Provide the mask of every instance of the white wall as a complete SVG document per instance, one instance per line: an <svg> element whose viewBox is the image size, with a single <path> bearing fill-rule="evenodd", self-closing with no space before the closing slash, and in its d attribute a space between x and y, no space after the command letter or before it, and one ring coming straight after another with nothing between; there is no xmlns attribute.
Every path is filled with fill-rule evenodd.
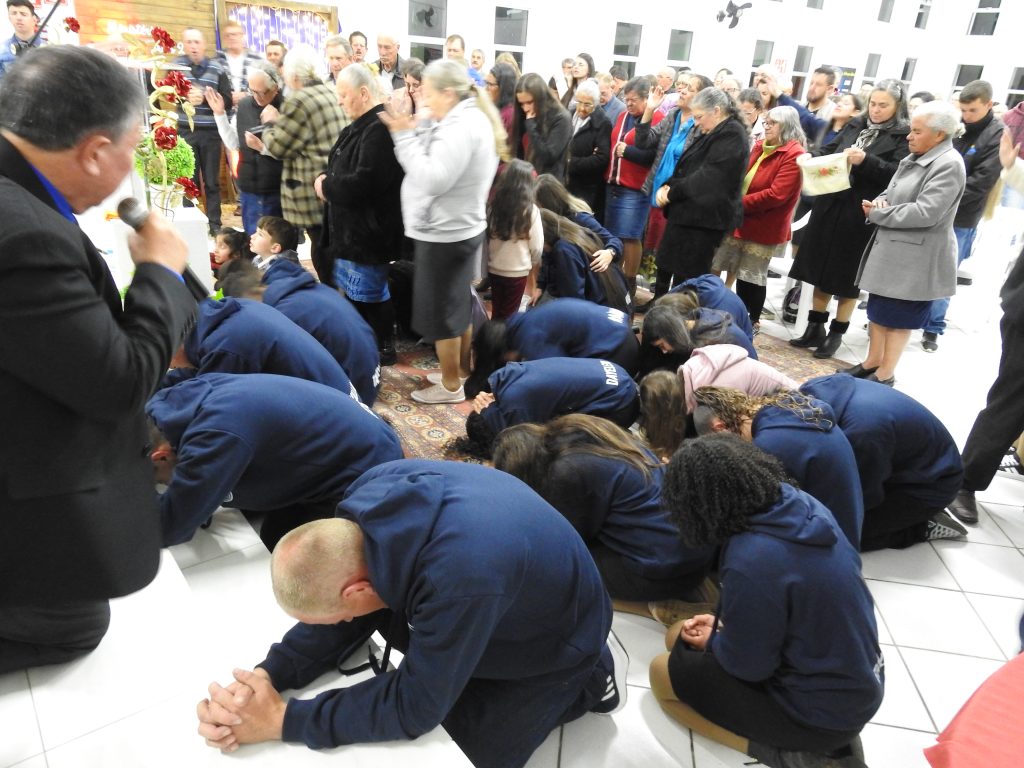
<svg viewBox="0 0 1024 768"><path fill-rule="evenodd" d="M967 36L967 31L978 0L935 0L926 30L914 29L920 0L896 0L890 24L876 21L881 0L825 0L821 10L807 8L806 0L754 0L734 30L716 21L715 14L726 6L726 0L630 0L626 3L603 0L587 3L561 2L557 0L510 0L502 4L530 11L527 47L524 58L525 71L536 71L548 76L559 70L561 59L585 51L591 54L600 70L612 64L616 22L642 23L643 31L636 72L652 72L665 63L671 28L693 31L694 37L690 66L710 76L723 65L745 75L749 72L756 39L774 41L773 60L782 59L792 68L798 45L813 46L812 67L825 63L856 68L855 88L860 84L869 52L882 54L877 78L900 77L906 58L919 59L910 89L935 91L939 96L950 96L958 64L984 64L983 78L994 84L996 100L1003 101L1014 67L1024 67L1024 49L1012 33L1024 29L1024 0L1004 0L994 36ZM371 53L377 31L394 31L402 40L402 51L408 50L407 0L364 1L357 3L338 3L341 24L345 32L358 28L370 35ZM459 33L466 39L467 49L484 48L489 64L494 57L494 3L471 0L448 0L448 33Z"/></svg>
<svg viewBox="0 0 1024 768"><path fill-rule="evenodd" d="M716 21L715 14L726 6L726 0L595 0L585 3L556 0L511 0L501 4L529 11L528 45L524 57L525 71L536 71L548 76L560 70L560 59L585 51L591 54L600 70L612 65L616 22L642 23L643 32L636 72L652 72L665 63L670 29L685 29L695 33L690 67L709 75L724 66L744 75L749 72L756 39L774 41L773 60L784 59L792 67L798 45L813 46L812 68L824 63L856 68L855 88L859 86L869 52L882 54L877 78L900 77L906 57L919 59L910 90L931 90L942 96L950 96L958 64L984 64L983 78L993 83L996 101L1004 101L1014 67L1024 67L1024 47L1014 33L1024 29L1024 0L1003 0L994 36L966 35L978 0L934 0L926 31L914 27L920 0L896 0L890 24L876 21L881 0L824 0L823 10L809 9L805 0L747 0L754 5L744 13L735 29ZM368 34L371 54L375 53L375 37L378 32L391 32L401 39L403 56L408 50L408 0L321 0L339 6L339 19L345 34L357 28ZM500 4L471 0L448 0L447 32L462 34L468 49L483 48L490 64L494 56L494 10ZM0 38L10 36L5 14L0 17Z"/></svg>

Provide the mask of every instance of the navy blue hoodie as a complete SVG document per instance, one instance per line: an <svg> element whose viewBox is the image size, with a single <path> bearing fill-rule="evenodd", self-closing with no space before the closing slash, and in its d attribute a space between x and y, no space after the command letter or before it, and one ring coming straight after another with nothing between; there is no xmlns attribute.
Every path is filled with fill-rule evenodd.
<svg viewBox="0 0 1024 768"><path fill-rule="evenodd" d="M382 601L410 627L410 645L399 668L348 688L325 692L311 700L290 699L284 716L283 739L319 748L344 744L414 738L436 727L453 707L470 678L500 680L532 678L542 685L544 677L598 661L611 624L611 605L589 551L567 521L520 480L491 468L456 462L407 460L392 462L366 472L351 488L338 509L338 516L355 521L363 531L369 579ZM334 625L296 625L261 663L278 690L303 687L334 667L340 651L351 649L380 618L380 612Z"/></svg>
<svg viewBox="0 0 1024 768"><path fill-rule="evenodd" d="M772 405L765 406L754 416L751 429L754 444L780 460L788 473L804 491L808 492L829 509L855 549L859 550L864 511L863 499L855 455L849 442L836 423L836 418L829 404L813 399L810 406L794 409Z"/></svg>
<svg viewBox="0 0 1024 768"><path fill-rule="evenodd" d="M211 372L158 391L147 404L146 411L178 454L170 485L159 499L165 546L187 541L220 505L255 511L269 511L300 503L312 503L340 499L350 484L370 467L402 457L402 449L394 430L359 401L326 386L301 379L267 374L237 375Z"/></svg>
<svg viewBox="0 0 1024 768"><path fill-rule="evenodd" d="M731 290L727 287L720 277L712 274L706 274L688 280L673 288L671 292L679 292L691 287L696 293L701 306L706 308L723 310L729 313L733 318L734 323L746 334L749 340L753 340L753 329L748 310L741 299Z"/></svg>
<svg viewBox="0 0 1024 768"><path fill-rule="evenodd" d="M638 387L627 372L619 366L605 360L576 358L548 358L520 363L509 363L491 375L488 380L496 401L481 412L483 420L495 434L507 427L530 422L543 423L563 414L580 413L604 416L626 410L638 400Z"/></svg>
<svg viewBox="0 0 1024 768"><path fill-rule="evenodd" d="M620 267L614 263L608 267L609 274L617 292L610 297L599 274L591 269L589 257L581 248L561 238L544 253L538 277L538 286L557 298L578 298L608 307L614 307L631 313L633 305Z"/></svg>
<svg viewBox="0 0 1024 768"><path fill-rule="evenodd" d="M707 646L725 671L741 680L761 684L794 721L817 728L839 731L859 731L879 708L883 695L884 675L871 596L861 575L861 558L841 534L828 510L808 494L783 483L781 499L767 511L750 517L750 530L729 538L720 555L721 598L720 627Z"/></svg>
<svg viewBox="0 0 1024 768"><path fill-rule="evenodd" d="M298 264L286 259L278 258L271 263L261 279L267 288L262 301L279 311L318 340L338 362L352 381L362 401L369 406L375 401L380 378L380 361L375 334L351 303L334 289L318 283L314 277Z"/></svg>
<svg viewBox="0 0 1024 768"><path fill-rule="evenodd" d="M678 529L660 503L660 492L665 468L652 454L648 456L653 464L648 478L631 463L580 452L563 455L550 466L545 491L545 498L566 517L588 544L596 541L622 556L624 565L637 574L648 579L670 580L706 571L716 548L691 549L681 543Z"/></svg>
<svg viewBox="0 0 1024 768"><path fill-rule="evenodd" d="M354 397L358 396L350 380L339 364L316 339L271 306L246 299L226 298L220 301L206 299L199 304L196 324L184 340L185 355L200 374L217 372L224 373L266 373L290 376L320 383Z"/></svg>
<svg viewBox="0 0 1024 768"><path fill-rule="evenodd" d="M880 506L888 492L918 500L928 507L941 509L951 502L962 485L963 466L957 445L943 424L925 407L909 396L890 387L844 374L835 374L809 380L800 387L801 392L828 403L835 413L838 424L853 448L861 480L865 510Z"/></svg>
<svg viewBox="0 0 1024 768"><path fill-rule="evenodd" d="M506 345L509 350L518 352L524 360L534 360L553 357L606 358L619 349L633 333L628 316L619 310L600 306L587 301L566 298L548 302L525 313L518 313L506 319Z"/></svg>

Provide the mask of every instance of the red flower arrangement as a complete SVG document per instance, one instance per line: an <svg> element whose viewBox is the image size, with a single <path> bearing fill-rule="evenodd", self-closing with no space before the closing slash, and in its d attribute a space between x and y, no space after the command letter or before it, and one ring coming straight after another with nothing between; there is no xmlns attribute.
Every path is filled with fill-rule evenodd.
<svg viewBox="0 0 1024 768"><path fill-rule="evenodd" d="M200 189L191 179L184 177L178 177L175 181L182 189L185 197L191 200L195 200L199 198L200 194Z"/></svg>
<svg viewBox="0 0 1024 768"><path fill-rule="evenodd" d="M153 141L159 149L166 150L174 149L178 141L178 133L176 127L165 125L159 125L153 129Z"/></svg>
<svg viewBox="0 0 1024 768"><path fill-rule="evenodd" d="M80 30L80 22L74 17L64 17L64 27L65 31L74 33L78 33Z"/></svg>
<svg viewBox="0 0 1024 768"><path fill-rule="evenodd" d="M176 43L166 30L159 27L153 27L151 31L151 35L155 43L160 46L165 54L169 54L174 48Z"/></svg>
<svg viewBox="0 0 1024 768"><path fill-rule="evenodd" d="M183 99L187 98L191 88L191 84L181 71L171 71L163 78L156 81L156 87L168 87L173 88L175 93L179 99Z"/></svg>

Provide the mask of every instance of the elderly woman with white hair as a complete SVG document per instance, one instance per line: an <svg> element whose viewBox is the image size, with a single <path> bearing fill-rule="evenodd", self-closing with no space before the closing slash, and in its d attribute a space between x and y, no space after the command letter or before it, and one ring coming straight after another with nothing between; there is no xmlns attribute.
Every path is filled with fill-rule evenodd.
<svg viewBox="0 0 1024 768"><path fill-rule="evenodd" d="M741 190L750 149L747 129L733 100L721 90L712 87L703 89L693 97L689 104L696 134L687 141L670 177L654 191L656 205L663 209L667 225L656 255L656 263L660 274L670 274L677 285L709 271L716 250L725 235L742 222Z"/></svg>
<svg viewBox="0 0 1024 768"><path fill-rule="evenodd" d="M791 223L793 211L800 198L801 173L796 160L806 152L806 140L797 111L791 107L779 106L768 111L763 118L764 138L755 143L750 154L747 171L741 188L742 194L743 220L741 226L724 238L715 255L711 269L715 273L728 272L728 285L736 280L736 293L743 301L756 330L765 301L768 264L773 257L782 256L791 237Z"/></svg>
<svg viewBox="0 0 1024 768"><path fill-rule="evenodd" d="M947 103L935 101L920 105L912 116L908 144L911 153L901 161L887 189L872 201L864 200L862 206L868 222L877 226L873 242L862 259L857 277L859 288L869 291L868 310L870 344L866 360L846 371L852 375L870 379L891 386L895 384L895 370L912 330L921 327L928 317L932 300L955 294L957 249L952 223L965 187L965 168L962 158L952 145L952 140L961 129L959 110Z"/></svg>
<svg viewBox="0 0 1024 768"><path fill-rule="evenodd" d="M320 74L323 63L322 55L308 45L300 44L291 49L285 59L283 74L289 94L281 109L268 105L261 111L261 119L265 127L262 136L246 135L246 144L259 152L265 151L283 162L281 185L281 202L284 218L306 232L310 238L313 264L321 281L334 287L335 281L330 269L321 262L319 245L322 229L323 206L314 188L314 182L326 166L329 152L348 121L338 103L333 89L322 81Z"/></svg>
<svg viewBox="0 0 1024 768"><path fill-rule="evenodd" d="M338 285L374 331L383 366L397 362L393 334L395 313L388 287L388 263L401 257L405 242L400 197L401 186L404 174L397 160L390 134L379 118L384 109L379 78L363 64L351 64L336 74L337 100L351 123L341 133L330 152L325 171L313 182L317 195L325 204L324 227L321 242L321 263L333 273Z"/></svg>
<svg viewBox="0 0 1024 768"><path fill-rule="evenodd" d="M417 129L415 116L391 113L380 116L392 133L397 158L405 173L401 191L401 207L406 234L413 240L416 269L414 274L412 326L426 341L434 341L441 371L427 377L433 386L412 393L412 399L422 403L457 403L466 399L462 384L469 375L472 332L472 283L480 258L486 227L486 199L501 157L508 158L506 134L499 115L491 100L469 80L465 65L451 60L437 60L424 68L421 98L432 117L430 123Z"/></svg>
<svg viewBox="0 0 1024 768"><path fill-rule="evenodd" d="M610 142L611 122L600 106L600 88L594 80L586 80L578 86L575 96L576 108L572 119L573 135L569 143L567 163L567 190L586 202L599 220L604 219L604 176L610 160Z"/></svg>

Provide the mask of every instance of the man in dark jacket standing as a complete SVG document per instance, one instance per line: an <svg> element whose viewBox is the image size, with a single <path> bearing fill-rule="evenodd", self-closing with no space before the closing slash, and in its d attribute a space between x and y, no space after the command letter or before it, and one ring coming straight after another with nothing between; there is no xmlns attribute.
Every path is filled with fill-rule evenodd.
<svg viewBox="0 0 1024 768"><path fill-rule="evenodd" d="M953 141L953 145L963 157L966 171L966 186L954 220L954 232L957 242L957 266L970 256L979 223L984 212L988 196L998 180L1000 171L999 146L1004 126L992 113L992 86L985 81L977 80L967 84L959 94L959 104L966 133ZM949 297L933 301L930 316L923 330L922 346L926 352L934 352L938 349L937 336L943 334L946 324L945 316L950 302Z"/></svg>
<svg viewBox="0 0 1024 768"><path fill-rule="evenodd" d="M164 219L152 215L130 245L136 270L123 304L108 267L73 217L110 196L131 169L144 99L132 74L111 57L77 46L53 46L31 52L7 73L0 95L0 420L0 526L0 673L70 660L92 650L102 639L109 621L108 599L138 590L154 579L159 562L159 522L149 463L145 459L146 434L142 407L164 373L196 305L181 277L187 262L187 246Z"/></svg>
<svg viewBox="0 0 1024 768"><path fill-rule="evenodd" d="M206 98L213 112L220 137L229 150L238 151L237 182L244 231L251 236L256 230L257 221L264 216L282 216L281 193L282 161L249 146L249 138L262 131L260 115L264 107L269 105L280 111L284 101L282 93L283 80L278 68L268 62L258 61L250 66L248 74L248 95L237 103L234 126L230 124L225 102L219 93L211 88L206 91Z"/></svg>
<svg viewBox="0 0 1024 768"><path fill-rule="evenodd" d="M239 744L278 739L318 748L357 743L416 738L441 724L477 768L519 768L554 728L590 712L610 713L624 702L626 656L610 634L611 604L590 553L570 523L517 478L484 466L408 459L373 468L352 485L333 519L315 522L294 531L275 550L272 568L275 595L282 608L299 621L254 672L236 670L236 682L228 689L211 686L213 700L199 704L200 733L213 746L232 751ZM405 654L400 666L351 687L327 691L313 699L282 700L277 691L304 687L362 648L375 629Z"/></svg>
<svg viewBox="0 0 1024 768"><path fill-rule="evenodd" d="M321 282L339 287L374 331L382 365L392 365L396 360L393 331L395 314L388 286L389 262L400 259L406 243L403 224L400 195L404 173L396 157L390 133L379 117L384 108L378 79L364 65L354 64L338 73L336 87L339 103L351 122L341 133L330 153L326 170L313 182L317 195L325 204L318 272Z"/></svg>

